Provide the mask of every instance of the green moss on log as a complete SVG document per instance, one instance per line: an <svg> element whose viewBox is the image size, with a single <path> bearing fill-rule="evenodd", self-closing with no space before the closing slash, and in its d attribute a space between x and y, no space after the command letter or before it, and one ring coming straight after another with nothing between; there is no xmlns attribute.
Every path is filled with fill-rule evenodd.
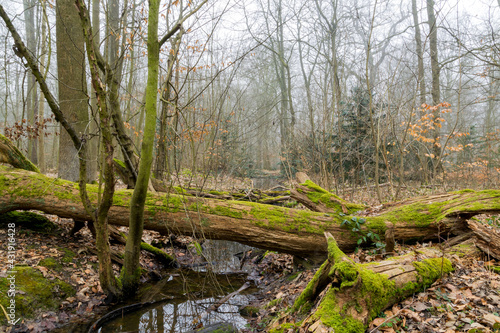
<svg viewBox="0 0 500 333"><path fill-rule="evenodd" d="M318 281L323 273L323 272L329 265L328 261L325 261L316 272L312 279L306 287L295 301L292 307L291 311L296 312L300 311L302 313L306 313L311 309L316 286Z"/></svg>
<svg viewBox="0 0 500 333"><path fill-rule="evenodd" d="M328 291L313 315L312 320L320 320L324 325L332 328L338 333L350 333L363 332L366 327L365 322L353 317L352 313L353 309L359 312L363 309L368 310L367 322L369 322L388 306L413 293L418 292L429 286L441 276L453 270L451 263L447 258L433 258L413 263L418 273L417 283L410 282L401 287L396 287L395 282L388 279L387 275L374 272L360 265L344 261L333 266L332 270L341 282L340 286L333 287ZM355 303L340 305L337 298L340 292L347 294Z"/></svg>
<svg viewBox="0 0 500 333"><path fill-rule="evenodd" d="M379 265L381 263L356 264L339 249L335 239L328 237L328 260L323 263L307 286L295 302L292 308L292 313L304 309L310 309L318 292L318 281L324 274L324 269L330 269L328 275L331 286L325 294L311 318L311 323L320 320L325 326L333 328L336 333L349 333L364 332L367 323L374 318L387 307L406 297L427 287L444 274L451 272L453 269L450 261L445 258L432 258L413 263L415 268L416 282L411 281L399 286L385 274L377 273L370 269ZM358 313L367 313L367 315L357 316Z"/></svg>
<svg viewBox="0 0 500 333"><path fill-rule="evenodd" d="M56 225L44 216L32 212L20 211L12 211L6 213L0 214L0 225L6 225L10 223L14 223L17 227L21 227L35 231L40 232L45 232L49 233L54 231L58 229L57 225Z"/></svg>
<svg viewBox="0 0 500 333"><path fill-rule="evenodd" d="M258 226L273 229L280 229L289 232L299 233L304 232L318 234L323 234L329 224L340 224L340 217L333 215L331 221L325 222L327 221L315 225L310 223L317 217L325 215L323 213L319 213L301 210L292 211L286 208L255 203L246 202L241 204L252 207L249 214L254 217L253 223Z"/></svg>
<svg viewBox="0 0 500 333"><path fill-rule="evenodd" d="M360 321L347 314L343 314L343 309L339 307L336 297L337 288L331 288L326 293L319 307L313 316L312 320L320 320L325 326L333 328L335 333L357 333L365 331L365 325Z"/></svg>
<svg viewBox="0 0 500 333"><path fill-rule="evenodd" d="M394 224L401 223L412 225L417 227L426 228L433 224L436 224L448 216L453 215L458 212L463 213L469 212L473 215L486 211L500 210L500 200L495 200L500 197L500 190L485 190L481 191L465 190L460 191L452 192L441 200L438 197L435 202L420 201L407 203L401 203L378 216L366 217L367 222L366 227L377 230L381 234L386 231L385 222L390 222Z"/></svg>
<svg viewBox="0 0 500 333"><path fill-rule="evenodd" d="M175 258L160 249L153 246L147 243L143 242L141 242L141 249L142 249L149 252L153 254L157 257L161 259L162 262L166 265L170 267L177 267L177 262Z"/></svg>
<svg viewBox="0 0 500 333"><path fill-rule="evenodd" d="M214 195L222 196L225 195L229 195L229 192L225 191L210 190L208 193Z"/></svg>
<svg viewBox="0 0 500 333"><path fill-rule="evenodd" d="M7 138L4 135L0 134L0 145L7 147L0 152L0 162L9 164L16 168L22 169L33 172L40 173L40 171L37 166L24 156L18 148Z"/></svg>
<svg viewBox="0 0 500 333"><path fill-rule="evenodd" d="M413 265L419 274L417 278L422 288L429 287L433 283L445 273L451 272L453 269L451 262L445 258L431 258L420 262L413 262Z"/></svg>
<svg viewBox="0 0 500 333"><path fill-rule="evenodd" d="M239 219L243 218L243 212L233 208L230 207L232 206L218 206L218 205L213 208L209 208L208 213L221 216L225 216L233 218ZM227 204L230 205L230 203Z"/></svg>
<svg viewBox="0 0 500 333"><path fill-rule="evenodd" d="M347 214L352 214L357 211L364 210L366 206L358 204L348 202L342 199L336 195L322 188L310 180L307 180L306 182L300 185L307 187L310 191L306 194L309 199L313 202L317 204L321 202L331 209L338 213L342 213L343 211L342 207L345 207L347 210Z"/></svg>

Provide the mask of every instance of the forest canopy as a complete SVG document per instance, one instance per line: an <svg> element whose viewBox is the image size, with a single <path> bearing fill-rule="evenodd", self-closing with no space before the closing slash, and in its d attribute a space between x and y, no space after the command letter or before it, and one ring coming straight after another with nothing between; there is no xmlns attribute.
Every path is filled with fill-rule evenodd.
<svg viewBox="0 0 500 333"><path fill-rule="evenodd" d="M496 184L498 177L498 123L499 59L498 40L500 7L496 1L476 2L472 6L469 1L306 1L257 0L253 1L161 2L159 29L160 38L158 99L153 175L159 179L186 171L253 176L263 169L277 169L290 177L301 170L318 176L320 186L338 188L388 183L401 184L407 181L432 182L435 177L466 186L476 183ZM94 155L99 128L93 120L98 114L90 67L86 65L83 37L77 37L80 24L74 5L70 4L66 22L57 25L57 13L65 2L25 0L21 2L2 1L5 10L37 63L41 74L55 95L55 86L64 95L64 87L70 87L69 98L57 101L63 109L80 107L77 131L85 134ZM119 111L117 136L125 154L139 153L145 124L144 113L147 61L148 6L145 2L111 0L88 2L90 23L94 32L94 40L109 66L103 73L113 72L116 87L108 86L116 95L116 107ZM42 171L57 170L64 175L64 168L58 168L58 158L77 162L75 152L59 146L59 136L70 141L54 120L49 108L4 24L0 26L3 45L0 98L0 130L18 145ZM78 79L71 84L60 84L64 68L70 68L69 77ZM96 178L97 160L89 162L89 174ZM71 48L71 56L64 58L63 50ZM192 16L187 15L200 4L200 9Z"/></svg>

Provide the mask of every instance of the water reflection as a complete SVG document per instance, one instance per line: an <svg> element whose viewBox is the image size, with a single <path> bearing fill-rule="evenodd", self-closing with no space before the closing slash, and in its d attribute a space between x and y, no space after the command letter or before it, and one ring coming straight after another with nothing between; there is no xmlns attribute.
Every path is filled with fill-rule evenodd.
<svg viewBox="0 0 500 333"><path fill-rule="evenodd" d="M248 297L242 294L234 296L215 311L209 311L209 308L223 297L240 288L246 280L246 274L215 274L211 272L197 272L190 270L176 270L168 277L160 281L143 285L134 302L154 302L162 300L166 301L122 316L106 323L98 332L138 332L142 333L183 332L191 330L201 323L205 326L221 322L233 323L237 328L243 328L247 322L238 312L239 307L249 305ZM246 293L251 293L253 289L247 289Z"/></svg>
<svg viewBox="0 0 500 333"><path fill-rule="evenodd" d="M211 271L217 273L225 273L241 271L242 269L239 258L234 255L247 251L252 247L235 242L219 240L206 240L203 244L203 258L209 263L205 266L201 266L194 269L204 272L205 271Z"/></svg>
<svg viewBox="0 0 500 333"><path fill-rule="evenodd" d="M232 323L238 328L244 328L247 322L238 312L239 308L249 304L248 298L243 294L234 296L215 311L209 311L210 307L217 303L223 297L240 288L246 280L246 273L228 273L241 270L240 260L234 255L246 251L251 248L235 242L207 240L203 243L203 261L208 265L198 266L193 266L193 270L172 270L170 276L158 282L144 284L139 291L136 299L130 301L135 303L154 302L162 300L166 301L122 316L106 323L97 331L102 333L113 332L130 332L151 333L174 332L179 333L189 331L201 324L205 326L222 322ZM251 293L253 289L247 289L245 293Z"/></svg>
<svg viewBox="0 0 500 333"><path fill-rule="evenodd" d="M207 312L210 306L218 300L213 298L181 302L173 302L139 312L128 314L122 318L118 318L109 322L97 332L138 332L142 333L185 332L193 329L201 322L204 326L221 322L228 322L232 323L238 328L244 328L247 322L244 318L239 315L238 310L240 306L248 304L248 299L242 295L236 295L225 304L219 307L218 311Z"/></svg>

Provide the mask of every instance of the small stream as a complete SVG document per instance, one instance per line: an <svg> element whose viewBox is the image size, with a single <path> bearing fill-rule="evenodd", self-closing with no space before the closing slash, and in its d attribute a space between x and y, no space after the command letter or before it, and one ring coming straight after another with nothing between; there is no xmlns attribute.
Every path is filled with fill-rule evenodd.
<svg viewBox="0 0 500 333"><path fill-rule="evenodd" d="M195 328L200 324L207 325L223 322L231 323L238 328L244 328L247 322L238 312L239 308L249 304L248 294L255 292L256 288L250 288L234 296L215 311L206 311L214 304L223 297L238 289L245 283L247 274L240 271L240 261L234 254L250 249L238 243L223 241L207 241L203 244L204 248L203 255L208 265L195 265L192 270L182 269L170 271L168 277L159 281L144 284L139 291L136 298L111 310L135 303L156 302L155 304L127 314L122 317L116 318L103 324L97 331L101 333L112 332L128 332L153 333L174 332L178 333L187 332Z"/></svg>
<svg viewBox="0 0 500 333"><path fill-rule="evenodd" d="M238 310L240 306L249 304L246 296L238 295L232 298L226 303L219 307L218 311L213 311L206 315L206 311L216 300L216 298L208 298L196 300L188 300L183 302L179 300L174 301L142 311L135 312L109 322L99 329L98 332L142 332L146 333L179 332L186 332L194 329L200 321L205 326L212 324L223 322L231 323L238 328L244 328L247 322L244 318L239 315Z"/></svg>

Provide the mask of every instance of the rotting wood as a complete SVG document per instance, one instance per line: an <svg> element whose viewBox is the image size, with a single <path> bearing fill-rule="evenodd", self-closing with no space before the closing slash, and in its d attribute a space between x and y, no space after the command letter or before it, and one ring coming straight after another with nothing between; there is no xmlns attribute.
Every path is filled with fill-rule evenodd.
<svg viewBox="0 0 500 333"><path fill-rule="evenodd" d="M167 185L160 180L152 178L152 183L157 192L180 194L197 197L204 198L224 200L233 200L255 202L266 204L280 204L292 200L289 190L270 190L264 191L253 189L248 190L244 192L243 191L233 192L224 192L212 190L192 189L188 189L171 185Z"/></svg>
<svg viewBox="0 0 500 333"><path fill-rule="evenodd" d="M464 242L472 238L473 238L474 234L473 232L469 232L452 238L448 240L443 244L444 248L448 248Z"/></svg>
<svg viewBox="0 0 500 333"><path fill-rule="evenodd" d="M356 264L340 250L333 236L329 233L325 233L328 245L328 259L319 269L292 307L292 312L310 314L300 325L307 331L313 327L322 327L329 331L340 333L345 332L364 332L369 322L381 312L402 299L429 286L443 275L453 270L450 260L444 257L440 250L432 248L425 248L413 253L398 257L393 257L385 261L362 264Z"/></svg>
<svg viewBox="0 0 500 333"><path fill-rule="evenodd" d="M330 232L337 240L339 247L344 251L352 251L357 245L357 236L341 225L342 219L349 217L335 213L320 213L238 201L209 199L170 194L156 194L148 193L145 217L145 229L158 231L163 234L177 234L192 235L202 238L230 240L265 249L288 253L316 260L325 260L327 249L322 232ZM394 237L398 242L463 234L470 231L465 221L475 214L500 212L500 191L475 191L456 192L435 196L423 197L404 202L393 204L378 212L376 216L368 216L363 227L378 233L382 239L386 229L386 221L394 224ZM78 188L78 184L22 170L0 166L0 213L15 210L28 210L33 209L82 221L90 219L81 203ZM109 212L108 218L110 224L127 226L129 221L129 203L132 193L129 189L115 192L114 203ZM87 185L92 200L97 201L97 186Z"/></svg>
<svg viewBox="0 0 500 333"><path fill-rule="evenodd" d="M486 256L494 258L500 261L500 229L497 227L490 226L486 224L483 224L477 221L470 220L468 223L469 226L472 230L475 236L476 242L476 246L484 252Z"/></svg>

